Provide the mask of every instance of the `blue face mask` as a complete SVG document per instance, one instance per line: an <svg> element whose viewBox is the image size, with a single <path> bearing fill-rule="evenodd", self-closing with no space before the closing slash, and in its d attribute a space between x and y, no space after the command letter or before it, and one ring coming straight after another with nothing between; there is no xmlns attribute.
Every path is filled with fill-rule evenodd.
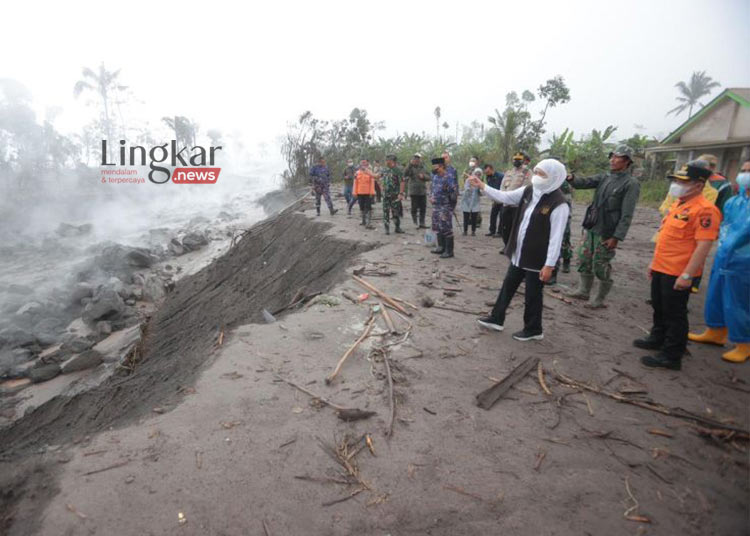
<svg viewBox="0 0 750 536"><path fill-rule="evenodd" d="M742 189L746 190L750 189L750 172L742 172L737 175L736 181L738 186Z"/></svg>

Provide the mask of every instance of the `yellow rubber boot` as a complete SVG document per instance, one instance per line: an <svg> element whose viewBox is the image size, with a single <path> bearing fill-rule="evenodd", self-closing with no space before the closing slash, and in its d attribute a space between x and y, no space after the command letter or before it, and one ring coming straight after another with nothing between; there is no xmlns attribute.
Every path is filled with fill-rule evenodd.
<svg viewBox="0 0 750 536"><path fill-rule="evenodd" d="M750 358L750 343L738 343L734 349L722 355L722 358L727 361L738 363L742 363Z"/></svg>
<svg viewBox="0 0 750 536"><path fill-rule="evenodd" d="M688 333L688 339L694 342L712 344L722 346L727 342L727 327L717 328L713 328L709 327L701 334Z"/></svg>

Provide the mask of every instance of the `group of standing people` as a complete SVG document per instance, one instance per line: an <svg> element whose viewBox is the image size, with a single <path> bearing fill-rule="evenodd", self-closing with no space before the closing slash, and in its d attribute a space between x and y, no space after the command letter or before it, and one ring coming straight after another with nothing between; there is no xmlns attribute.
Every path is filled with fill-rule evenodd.
<svg viewBox="0 0 750 536"><path fill-rule="evenodd" d="M619 245L627 237L640 193L640 183L632 176L633 150L620 144L609 154L609 172L582 178L568 173L563 163L552 158L542 160L531 169L528 156L520 152L513 156L513 168L501 174L490 163L481 168L476 157L471 159L464 178L461 206L464 234L475 234L480 222L480 196L492 199L488 236L502 236L510 263L491 314L478 320L484 328L502 332L508 307L521 282L525 282L524 328L512 336L519 341L542 340L543 286L554 282L561 260L564 272L569 271L573 251L570 242L571 188L596 190L583 220L584 236L578 248L578 285L567 293L571 297L586 300L588 308L602 308L613 286L612 263ZM732 189L705 155L670 175L670 192L648 272L651 282L652 327L647 337L633 341L634 346L656 352L640 359L645 366L680 370L688 338L687 302L699 278L713 242L722 234L709 285L706 307L706 333L688 335L692 341L724 345L728 337L737 347L723 356L727 360L741 362L750 358L750 161L744 163L737 179L738 193L731 198ZM398 164L395 155L387 155L386 166L377 172L364 159L356 169L351 160L344 173L344 189L349 215L355 202L359 202L363 225L371 228L372 201L382 191L384 230L389 235L391 217L397 233L402 233L403 202L407 195L411 198L411 216L416 227L425 229L427 197L432 205L432 224L437 246L431 251L443 258L454 257L453 222L458 201L459 181L448 152L431 160L431 174L426 171L420 154L415 154L404 171ZM313 179L318 215L322 195L334 214L327 186L317 188ZM593 293L595 279L599 285Z"/></svg>

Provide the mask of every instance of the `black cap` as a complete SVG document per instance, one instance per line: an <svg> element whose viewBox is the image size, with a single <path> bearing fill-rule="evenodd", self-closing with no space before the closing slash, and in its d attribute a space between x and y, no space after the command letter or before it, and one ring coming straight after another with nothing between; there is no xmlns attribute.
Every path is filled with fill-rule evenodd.
<svg viewBox="0 0 750 536"><path fill-rule="evenodd" d="M393 154L390 154L386 156L386 160L391 160L395 162L397 162L397 156Z"/></svg>
<svg viewBox="0 0 750 536"><path fill-rule="evenodd" d="M445 165L445 158L441 157L436 157L431 160L431 163L434 165Z"/></svg>

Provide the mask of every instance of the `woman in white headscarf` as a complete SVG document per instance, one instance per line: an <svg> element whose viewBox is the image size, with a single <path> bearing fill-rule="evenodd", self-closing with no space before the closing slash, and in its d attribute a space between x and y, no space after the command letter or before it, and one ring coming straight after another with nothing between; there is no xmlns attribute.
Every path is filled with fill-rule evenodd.
<svg viewBox="0 0 750 536"><path fill-rule="evenodd" d="M522 281L526 284L525 294L524 329L512 335L515 340L526 341L543 339L542 320L543 298L543 286L551 277L560 253L563 234L570 210L560 189L567 175L565 166L556 159L544 159L534 167L531 185L511 191L501 191L486 185L477 178L470 178L471 185L480 189L490 198L505 205L518 206L510 237L505 251L511 262L491 315L478 320L482 326L499 331L504 329L505 314L512 298Z"/></svg>

